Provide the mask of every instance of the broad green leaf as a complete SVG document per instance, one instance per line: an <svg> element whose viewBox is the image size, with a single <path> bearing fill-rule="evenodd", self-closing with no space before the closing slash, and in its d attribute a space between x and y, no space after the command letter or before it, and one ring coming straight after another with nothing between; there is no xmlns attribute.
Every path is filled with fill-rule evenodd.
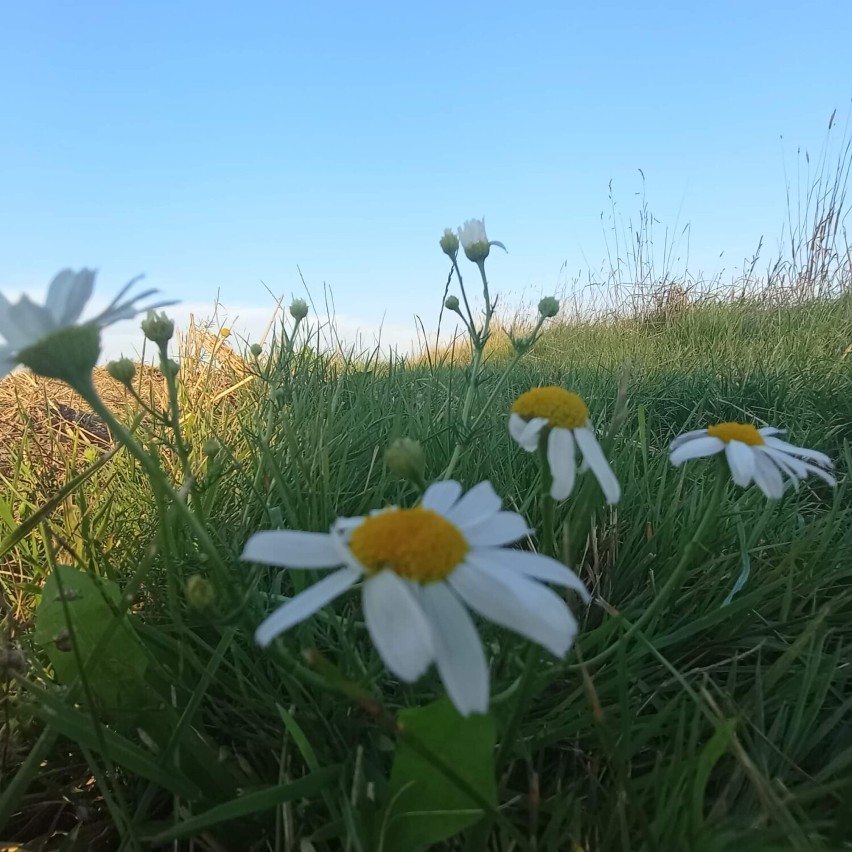
<svg viewBox="0 0 852 852"><path fill-rule="evenodd" d="M112 581L95 578L68 565L57 565L45 584L42 599L36 611L36 643L42 646L50 660L59 682L68 685L80 675L79 664L84 665L89 689L102 714L119 720L126 714L128 721L147 704L144 677L148 659L126 615L120 616L120 622L108 642L99 650L97 659L87 663L102 636L116 617L114 609L120 599L120 588ZM70 633L75 637L76 649L70 647Z"/></svg>
<svg viewBox="0 0 852 852"><path fill-rule="evenodd" d="M380 829L383 836L382 847L386 852L414 852L453 836L478 821L483 816L482 800L493 806L496 802L495 759L495 723L489 715L477 715L465 718L460 716L448 699L442 699L425 707L401 711L399 721L407 733L451 770L482 798L479 803L446 776L445 772L403 740L398 743L391 774L388 798Z"/></svg>

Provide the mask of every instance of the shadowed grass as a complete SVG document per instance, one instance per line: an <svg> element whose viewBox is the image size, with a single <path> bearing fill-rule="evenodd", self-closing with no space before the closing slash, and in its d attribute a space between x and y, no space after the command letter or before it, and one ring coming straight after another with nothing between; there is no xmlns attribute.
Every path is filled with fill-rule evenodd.
<svg viewBox="0 0 852 852"><path fill-rule="evenodd" d="M183 431L198 478L192 499L240 589L237 602L218 588L196 540L173 514L159 528L147 485L124 452L90 475L30 534L1 555L7 631L28 653L28 671L4 684L0 787L17 786L3 837L32 841L67 835L72 848L145 849L152 838L195 837L201 848L290 849L309 839L315 849L370 849L372 796L382 801L393 745L368 711L296 675L303 649L315 649L390 711L430 701L442 690L433 673L411 686L394 682L384 671L367 638L356 594L348 596L288 633L278 650L259 651L250 634L269 609L321 575L248 566L236 559L251 531L274 527L325 531L336 516L361 514L388 503L411 504L417 492L389 476L380 459L389 441L405 434L423 442L429 476L439 476L460 436L466 444L455 476L467 486L489 477L506 503L538 525L535 465L509 440L505 421L511 400L532 385L558 383L584 395L600 428L614 415L620 386L624 416L608 451L625 493L617 508L598 513L589 541L575 542L564 528L564 551L582 554L574 565L596 596L567 662L545 661L534 684L536 694L499 787L502 813L539 850L829 849L852 835L846 812L852 773L852 510L849 481L852 428L852 363L842 355L851 342L852 304L848 298L784 308L739 303L690 309L670 318L553 327L514 373L472 435L458 435L456 414L465 389L463 367L323 357L307 344L290 356L274 343L259 360L266 379L233 375L233 393L184 362ZM25 621L53 562L71 562L123 586L138 573L143 559L146 572L131 602L132 619L147 659L147 687L168 705L170 716L139 714L129 726L93 722L83 691L72 713L62 716L65 697ZM710 540L670 604L621 642L664 584L705 510L713 464L698 461L675 471L667 461L667 443L680 430L730 418L784 425L792 442L826 451L837 460L840 486L834 491L810 481L777 503L731 486ZM53 487L42 487L25 439L7 475L0 540L50 497ZM493 667L494 712L503 726L527 654L524 642L482 624ZM43 729L41 759L25 775L14 775ZM509 850L516 840L497 822L488 848ZM502 357L496 350L478 397L487 399ZM75 444L62 443L68 474L77 469ZM476 830L450 848L478 848ZM178 463L164 446L162 463L177 476ZM214 601L192 596L200 576ZM726 604L746 566L749 578ZM147 421L139 434L150 439L157 430Z"/></svg>

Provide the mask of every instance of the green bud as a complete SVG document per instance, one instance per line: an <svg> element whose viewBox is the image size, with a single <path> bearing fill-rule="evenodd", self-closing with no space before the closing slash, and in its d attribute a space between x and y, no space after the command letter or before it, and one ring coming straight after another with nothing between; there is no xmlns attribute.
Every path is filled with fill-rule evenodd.
<svg viewBox="0 0 852 852"><path fill-rule="evenodd" d="M541 316L547 318L551 318L556 316L559 310L559 301L553 297L545 297L538 303L538 310Z"/></svg>
<svg viewBox="0 0 852 852"><path fill-rule="evenodd" d="M464 251L467 258L472 262L481 263L487 258L490 252L490 246L488 242L480 241L464 246Z"/></svg>
<svg viewBox="0 0 852 852"><path fill-rule="evenodd" d="M444 305L446 309L455 312L459 312L460 305L459 300L455 295L451 295L446 298Z"/></svg>
<svg viewBox="0 0 852 852"><path fill-rule="evenodd" d="M392 473L401 478L412 481L418 484L422 483L425 470L425 459L421 444L418 441L404 437L395 440L386 450L384 454L384 463Z"/></svg>
<svg viewBox="0 0 852 852"><path fill-rule="evenodd" d="M262 354L263 348L259 343L255 343L250 346L250 351L252 355L256 358Z"/></svg>
<svg viewBox="0 0 852 852"><path fill-rule="evenodd" d="M308 304L302 299L294 299L289 308L290 315L296 320L299 321L305 318L308 313Z"/></svg>
<svg viewBox="0 0 852 852"><path fill-rule="evenodd" d="M189 577L185 585L185 595L188 602L191 606L199 609L203 609L212 605L215 599L215 591L213 586L206 578L198 574Z"/></svg>
<svg viewBox="0 0 852 852"><path fill-rule="evenodd" d="M136 368L134 362L126 357L121 359L110 361L107 365L107 371L110 376L117 381L125 385L129 385L133 380L136 372Z"/></svg>
<svg viewBox="0 0 852 852"><path fill-rule="evenodd" d="M525 337L517 338L511 337L511 342L514 349L518 354L524 354L529 350L533 342L531 338Z"/></svg>
<svg viewBox="0 0 852 852"><path fill-rule="evenodd" d="M456 234L451 229L446 228L439 242L441 248L444 253L448 255L451 259L455 259L457 255L459 247L459 240Z"/></svg>
<svg viewBox="0 0 852 852"><path fill-rule="evenodd" d="M141 326L143 332L146 337L157 345L164 345L171 339L174 333L174 322L166 316L164 312L157 313L149 310L146 319L142 321Z"/></svg>
<svg viewBox="0 0 852 852"><path fill-rule="evenodd" d="M211 438L204 441L203 448L204 455L210 458L215 457L221 449L221 444L216 438Z"/></svg>
<svg viewBox="0 0 852 852"><path fill-rule="evenodd" d="M88 381L100 353L100 328L93 324L63 327L47 335L36 343L17 352L17 360L38 375L63 381L72 386L81 380Z"/></svg>

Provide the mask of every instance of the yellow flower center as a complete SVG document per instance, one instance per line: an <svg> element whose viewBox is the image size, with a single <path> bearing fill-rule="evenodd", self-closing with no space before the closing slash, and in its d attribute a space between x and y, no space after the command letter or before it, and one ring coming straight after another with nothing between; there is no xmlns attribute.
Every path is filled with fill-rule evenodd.
<svg viewBox="0 0 852 852"><path fill-rule="evenodd" d="M534 418L546 418L550 427L571 429L585 427L589 417L588 407L580 396L557 386L548 386L531 389L517 398L512 407L512 412L528 420Z"/></svg>
<svg viewBox="0 0 852 852"><path fill-rule="evenodd" d="M407 579L423 583L443 580L460 564L469 549L467 542L456 526L434 511L420 507L409 509L392 509L367 518L353 531L349 543L350 550L369 573L388 569Z"/></svg>
<svg viewBox="0 0 852 852"><path fill-rule="evenodd" d="M725 442L736 441L752 446L759 446L765 443L764 439L755 426L751 424L732 422L725 422L718 424L709 426L707 430L708 434Z"/></svg>

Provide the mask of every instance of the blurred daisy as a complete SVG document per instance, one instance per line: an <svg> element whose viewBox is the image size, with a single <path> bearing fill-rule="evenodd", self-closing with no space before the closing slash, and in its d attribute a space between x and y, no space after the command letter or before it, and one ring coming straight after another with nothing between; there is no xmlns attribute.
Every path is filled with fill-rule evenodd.
<svg viewBox="0 0 852 852"><path fill-rule="evenodd" d="M0 292L0 333L6 342L0 345L0 377L4 376L20 363L27 363L26 352L52 336L76 325L94 289L95 270L86 269L76 272L66 269L57 274L50 284L44 306L33 302L27 295L22 295L14 305ZM143 309L135 304L157 291L147 290L133 297L125 298L129 290L139 279L135 279L124 287L113 301L101 314L82 324L100 329L120 320L132 318ZM53 353L58 360L62 358L62 351ZM150 307L161 307L162 303Z"/></svg>
<svg viewBox="0 0 852 852"><path fill-rule="evenodd" d="M580 470L590 469L595 476L609 504L616 504L620 498L620 486L596 438L589 419L589 410L581 396L557 386L533 388L517 398L512 407L509 422L509 431L514 440L527 452L538 451L542 439L546 440L546 454L552 478L551 495L555 500L564 500L572 493L577 472L577 449L584 459Z"/></svg>
<svg viewBox="0 0 852 852"><path fill-rule="evenodd" d="M389 508L366 517L337 519L329 532L271 531L257 533L248 540L241 559L290 568L339 568L273 612L256 630L256 641L264 646L363 579L362 599L367 629L385 665L402 681L414 682L434 663L452 701L462 715L487 712L489 693L489 671L483 649L467 608L537 643L561 658L570 649L578 626L565 601L541 581L551 582L576 590L585 601L589 596L581 580L563 564L543 555L504 547L532 533L521 516L501 509L501 500L488 482L482 482L463 495L459 482L445 481L429 486L420 505L410 509Z"/></svg>
<svg viewBox="0 0 852 852"><path fill-rule="evenodd" d="M810 474L816 475L833 487L837 480L827 471L834 466L828 456L817 451L794 446L776 437L784 431L773 427L756 428L753 424L726 422L685 433L674 439L670 446L672 464L678 466L687 460L715 455L724 451L733 480L739 486L746 487L754 482L768 498L780 498L787 484L795 487Z"/></svg>

